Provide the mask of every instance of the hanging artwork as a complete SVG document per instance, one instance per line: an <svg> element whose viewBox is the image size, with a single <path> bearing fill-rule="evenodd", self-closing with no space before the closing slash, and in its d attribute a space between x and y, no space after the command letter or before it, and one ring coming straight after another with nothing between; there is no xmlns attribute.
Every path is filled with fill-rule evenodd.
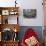
<svg viewBox="0 0 46 46"><path fill-rule="evenodd" d="M26 18L36 18L37 13L36 9L23 9L23 16Z"/></svg>

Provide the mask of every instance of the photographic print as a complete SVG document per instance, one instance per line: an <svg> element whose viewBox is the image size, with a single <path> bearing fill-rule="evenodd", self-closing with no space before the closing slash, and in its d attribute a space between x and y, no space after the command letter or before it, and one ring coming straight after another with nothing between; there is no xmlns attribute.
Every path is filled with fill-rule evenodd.
<svg viewBox="0 0 46 46"><path fill-rule="evenodd" d="M9 10L2 10L2 15L9 15Z"/></svg>
<svg viewBox="0 0 46 46"><path fill-rule="evenodd" d="M26 18L36 18L37 11L35 10L37 9L23 9L23 16Z"/></svg>

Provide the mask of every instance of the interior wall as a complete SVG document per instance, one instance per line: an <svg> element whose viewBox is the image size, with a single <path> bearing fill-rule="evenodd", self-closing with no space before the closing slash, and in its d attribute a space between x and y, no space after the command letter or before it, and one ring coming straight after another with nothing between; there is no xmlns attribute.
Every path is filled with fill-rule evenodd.
<svg viewBox="0 0 46 46"><path fill-rule="evenodd" d="M20 13L19 24L22 26L43 26L43 19L44 15L43 17L43 11L42 0L26 0L22 1L23 0L17 2L20 2L21 6L20 11L21 9ZM23 16L23 9L36 9L37 10L37 14L36 18L29 18L31 19L25 18Z"/></svg>
<svg viewBox="0 0 46 46"><path fill-rule="evenodd" d="M20 14L19 18L19 22L20 26L43 26L44 22L43 24L43 16L44 18L43 13L43 9L42 2L44 1L40 0L17 0L17 4L18 2L17 6L19 6L19 16ZM36 18L32 18L28 19L27 17L27 19L23 17L23 9L36 9L37 11L37 13ZM16 0L8 0L10 1L6 0L0 0L0 6L2 7L6 6L5 7L15 6L15 5L14 1ZM9 20L10 20L10 19L9 18Z"/></svg>

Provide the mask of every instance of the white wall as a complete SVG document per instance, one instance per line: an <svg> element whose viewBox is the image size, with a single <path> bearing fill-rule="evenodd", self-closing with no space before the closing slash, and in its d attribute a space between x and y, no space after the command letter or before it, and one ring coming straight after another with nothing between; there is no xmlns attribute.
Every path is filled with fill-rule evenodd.
<svg viewBox="0 0 46 46"><path fill-rule="evenodd" d="M43 26L43 11L42 0L17 0L18 4L18 5L20 8L20 13L19 20L19 24L22 26ZM23 9L37 9L37 17L35 19L29 18L31 19L27 19L23 17ZM16 0L8 0L10 1L6 0L0 0L0 6L3 6L1 7L6 6L14 6L15 5L14 1Z"/></svg>
<svg viewBox="0 0 46 46"><path fill-rule="evenodd" d="M21 12L22 10L19 20L20 18L20 22L23 27L23 25L26 26L43 26L43 11L42 0L26 0L22 1L23 0L19 1L17 1L21 3L21 8L22 6ZM23 13L22 9L37 9L37 17L34 19L29 18L31 19L27 19L23 17L23 15L22 11Z"/></svg>

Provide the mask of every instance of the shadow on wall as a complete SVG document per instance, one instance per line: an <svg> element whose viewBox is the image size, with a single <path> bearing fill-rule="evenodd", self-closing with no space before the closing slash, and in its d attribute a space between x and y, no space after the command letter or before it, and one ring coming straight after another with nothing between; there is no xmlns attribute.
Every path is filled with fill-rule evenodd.
<svg viewBox="0 0 46 46"><path fill-rule="evenodd" d="M19 33L19 37L20 43L22 39L25 32L28 28L32 28L37 34L37 36L40 42L43 43L43 36L41 35L43 35L42 31L43 33L42 26L21 26L20 29Z"/></svg>

